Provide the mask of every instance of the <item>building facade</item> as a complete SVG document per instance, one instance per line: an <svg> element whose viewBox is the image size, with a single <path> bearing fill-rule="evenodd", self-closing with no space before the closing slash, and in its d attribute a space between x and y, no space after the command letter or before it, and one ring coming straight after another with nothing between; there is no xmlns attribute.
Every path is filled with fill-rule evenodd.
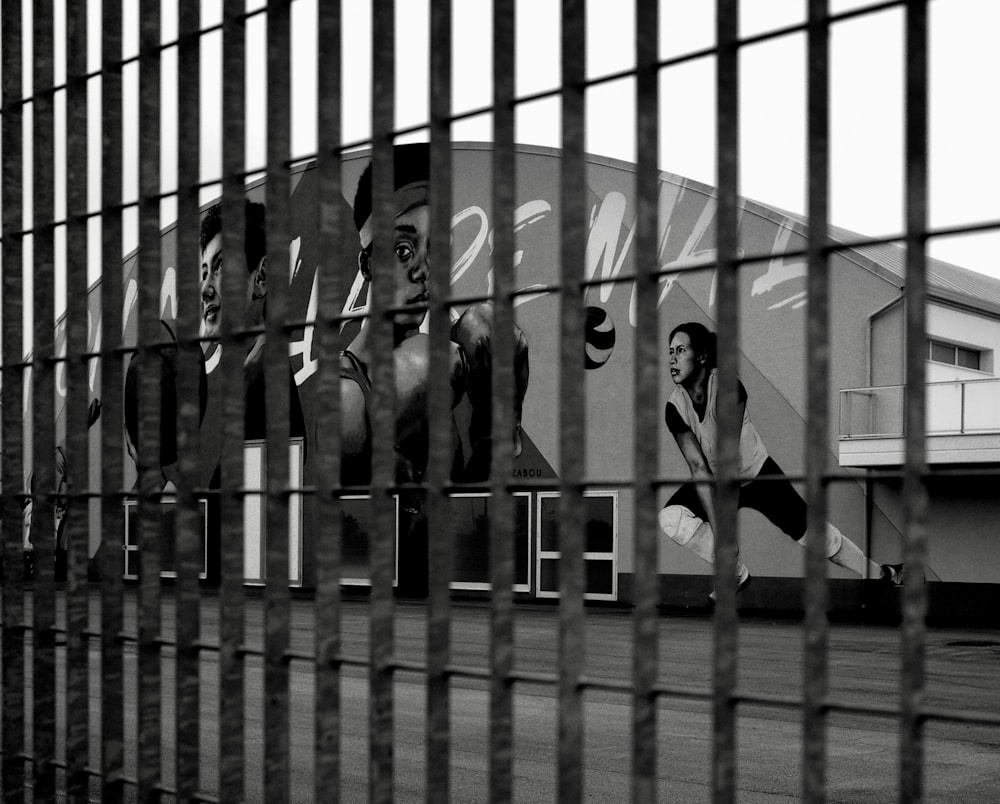
<svg viewBox="0 0 1000 804"><path fill-rule="evenodd" d="M587 598L630 603L634 568L634 482L633 449L635 404L663 407L671 391L666 336L680 322L697 321L715 330L715 189L667 173L659 178L659 386L635 388L634 166L601 158L588 159L588 233L581 279L596 280L585 289L586 323L579 346L586 368ZM996 494L1000 459L1000 378L995 378L995 356L1000 348L1000 282L930 259L927 320L929 481L931 614L995 607L1000 595L1000 495ZM831 521L878 563L900 562L904 557L900 481L889 476L902 462L904 371L903 249L892 244L834 249L829 262L831 331L828 455ZM511 480L516 500L515 593L534 599L558 596L559 398L559 153L522 146L517 154L515 317L529 344L531 373L523 411L523 449L513 463ZM806 225L803 218L748 200L741 203L739 377L747 391L747 409L769 452L793 481L804 473L806 429ZM454 145L451 292L454 299L476 298L492 292L491 154L488 143ZM358 269L356 246L339 255L319 254L315 171L306 166L293 174L288 301L293 321L312 319L318 284L325 270L346 272L343 313L363 313L368 286ZM755 578L740 605L767 610L799 610L805 551L755 511L740 511L740 553ZM456 593L488 594L487 516L489 501L485 491L468 491L451 500ZM318 443L311 325L290 332L290 370L305 418L305 435L288 445L292 487L318 483L309 442ZM702 607L712 584L711 566L663 536L658 554L662 605ZM313 582L313 556L323 548L323 530L306 528L309 495L291 495L288 535L292 583L308 588ZM367 584L368 507L363 494L344 498L344 584ZM401 590L419 594L426 585L426 534L398 514L397 581ZM244 547L246 582L259 583L266 579L264 496L250 493L245 498ZM886 599L882 586L830 565L832 608L858 611ZM218 459L218 399L213 390L218 354L205 359L209 395L202 425L203 473L207 484ZM659 448L661 504L690 474L663 420L654 437ZM164 231L161 318L168 321L176 310L175 229ZM266 443L246 443L244 487L266 489ZM125 261L125 346L136 343L134 255ZM205 581L218 580L218 536L208 501L205 505ZM125 501L121 517L126 534L123 573L135 577L134 499ZM343 185L351 195L368 156L345 156ZM92 511L92 553L101 549L97 514ZM100 332L97 293L92 293L92 333ZM858 241L851 233L831 230L833 243ZM163 566L169 574L171 538L164 536ZM247 197L263 201L263 186L249 187ZM165 534L171 533L169 497L164 505ZM349 222L352 198L344 198L341 210ZM94 362L91 383L99 389L100 367ZM352 323L341 328L348 343ZM456 420L470 414L458 406Z"/></svg>

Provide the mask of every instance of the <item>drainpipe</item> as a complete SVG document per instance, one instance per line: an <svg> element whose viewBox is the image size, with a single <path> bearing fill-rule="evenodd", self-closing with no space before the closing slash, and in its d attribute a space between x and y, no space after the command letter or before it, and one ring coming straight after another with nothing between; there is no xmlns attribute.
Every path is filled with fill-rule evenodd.
<svg viewBox="0 0 1000 804"><path fill-rule="evenodd" d="M869 314L866 332L866 367L867 387L873 387L873 329L875 320L896 305L901 303L905 297L905 292L901 289L899 295ZM875 484L866 470L864 487L865 497L864 534L864 549L865 555L870 557L872 553L872 533L874 517L874 497ZM867 602L864 590L864 585L862 585L862 608L866 608ZM905 327L903 335L904 341L903 353L905 356ZM904 375L905 373L905 358L904 360ZM905 375L903 379L905 385Z"/></svg>

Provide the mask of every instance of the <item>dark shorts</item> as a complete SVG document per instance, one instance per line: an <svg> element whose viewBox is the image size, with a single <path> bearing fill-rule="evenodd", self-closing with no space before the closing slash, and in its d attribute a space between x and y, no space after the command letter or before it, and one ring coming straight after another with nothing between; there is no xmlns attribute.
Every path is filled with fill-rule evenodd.
<svg viewBox="0 0 1000 804"><path fill-rule="evenodd" d="M762 514L791 538L797 540L805 534L807 525L806 504L789 480L784 475L780 466L768 456L756 478L739 488L738 508L750 508ZM684 484L671 496L666 505L679 505L687 508L700 518L707 521L707 515L699 497L694 482Z"/></svg>

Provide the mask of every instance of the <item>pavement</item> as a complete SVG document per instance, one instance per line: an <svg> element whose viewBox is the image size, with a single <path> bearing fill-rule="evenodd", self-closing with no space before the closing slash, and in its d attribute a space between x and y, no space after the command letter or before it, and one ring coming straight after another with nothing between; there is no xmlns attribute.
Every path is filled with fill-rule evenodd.
<svg viewBox="0 0 1000 804"><path fill-rule="evenodd" d="M968 713L970 718L928 719L924 734L924 801L950 804L1000 802L1000 631L932 628L927 631L924 705L935 712ZM659 679L663 684L704 691L704 697L658 699L657 738L658 800L680 802L711 800L712 714L710 700L713 628L710 615L663 615L658 618ZM893 713L832 712L827 716L827 800L831 802L887 802L899 800L899 720ZM737 793L739 803L782 804L801 800L802 714L796 707L743 703L737 709ZM830 698L854 706L897 707L900 700L901 630L887 625L830 624L828 660ZM514 686L513 799L519 802L552 802L556 797L558 698L554 685L520 681ZM631 702L629 693L590 691L585 694L583 783L587 802L630 801ZM802 696L804 629L802 622L742 617L738 629L739 692L748 696ZM488 688L485 680L456 676L451 685L451 801L488 802ZM424 801L426 770L426 689L423 673L399 670L394 678L394 800L408 802ZM368 801L368 684L366 668L345 666L341 683L341 801ZM313 792L315 698L311 663L297 660L290 663L291 795L293 801L335 800ZM586 612L585 675L621 681L630 679L633 635L630 609L589 607ZM554 673L558 666L558 609L555 605L519 604L515 608L515 668L526 673ZM263 667L259 656L246 658L246 801L263 802ZM201 784L205 794L218 796L218 655L212 650L201 652ZM452 611L452 665L487 668L489 657L489 607L483 602L455 602ZM425 661L426 606L420 602L395 602L395 658L407 662ZM161 660L163 784L172 788L174 777L174 652L165 646ZM367 658L369 602L348 599L342 609L343 655ZM136 777L136 649L126 644L126 776ZM99 767L101 685L99 643L95 640L91 654L91 767ZM292 651L311 653L314 638L312 600L292 599ZM246 642L251 648L263 646L263 600L248 598ZM210 594L201 601L202 642L218 640L219 600ZM164 638L173 638L174 599L167 589L162 602ZM126 633L135 633L135 589L126 595ZM95 592L91 614L93 631L99 626L100 601ZM57 650L58 678L63 679L64 652ZM99 800L100 790L95 779L91 798Z"/></svg>

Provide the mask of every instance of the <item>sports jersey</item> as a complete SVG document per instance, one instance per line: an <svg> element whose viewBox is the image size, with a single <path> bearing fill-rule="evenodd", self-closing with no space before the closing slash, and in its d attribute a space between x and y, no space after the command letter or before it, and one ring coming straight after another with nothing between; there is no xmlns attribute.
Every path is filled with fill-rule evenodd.
<svg viewBox="0 0 1000 804"><path fill-rule="evenodd" d="M686 430L691 431L699 443L712 471L716 470L716 437L717 429L716 404L718 389L717 369L711 369L707 383L707 395L704 418L700 418L688 392L683 386L677 386L668 399L665 416L668 427L675 436ZM757 476L768 457L766 447L749 417L748 411L744 408L739 444L740 466L739 477L748 481ZM739 383L741 401L746 399L746 389Z"/></svg>

